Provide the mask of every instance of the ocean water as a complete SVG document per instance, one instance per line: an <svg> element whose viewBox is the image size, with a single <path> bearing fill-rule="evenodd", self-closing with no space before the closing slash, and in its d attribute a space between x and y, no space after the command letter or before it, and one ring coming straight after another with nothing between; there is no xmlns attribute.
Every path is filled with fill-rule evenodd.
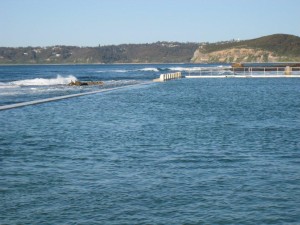
<svg viewBox="0 0 300 225"><path fill-rule="evenodd" d="M160 83L133 86L120 90L8 110L0 111L0 224L300 224L300 78L240 79L223 79L183 79ZM185 74L199 72L198 68L228 65L100 65L70 66L20 66L0 67L0 105L117 86L142 83L157 77L164 71L181 71ZM103 80L106 85L99 87L70 87L66 85L70 79L89 80Z"/></svg>
<svg viewBox="0 0 300 225"><path fill-rule="evenodd" d="M135 65L125 65L72 65L74 66L62 65L58 66L56 65L10 66L0 66L0 106L10 104L52 97L91 91L121 86L141 83L146 81L150 81L158 77L161 73L180 72L184 75L193 74L199 74L201 70L209 68L216 68L220 69L217 73L228 73L224 70L230 66L226 65L220 65L216 64L200 65L167 64ZM66 85L75 80L86 81L104 81L104 86L74 87L70 87Z"/></svg>

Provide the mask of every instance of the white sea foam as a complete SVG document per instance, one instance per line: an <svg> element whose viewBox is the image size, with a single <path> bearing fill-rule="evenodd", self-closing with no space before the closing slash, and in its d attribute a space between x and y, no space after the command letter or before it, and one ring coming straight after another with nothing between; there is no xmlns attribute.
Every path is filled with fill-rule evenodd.
<svg viewBox="0 0 300 225"><path fill-rule="evenodd" d="M99 70L95 72L100 73L106 73L110 72L119 73L125 73L130 72L141 71L152 72L150 71L157 72L160 70L158 68L152 67L147 67L145 68L130 70L122 69L106 70Z"/></svg>
<svg viewBox="0 0 300 225"><path fill-rule="evenodd" d="M100 73L110 73L108 72L122 73L130 72L132 70L126 70L119 69L115 70L100 70L95 72Z"/></svg>
<svg viewBox="0 0 300 225"><path fill-rule="evenodd" d="M205 69L203 68L208 68L206 67L170 67L169 69L173 71L182 71L180 72L187 71L199 71Z"/></svg>
<svg viewBox="0 0 300 225"><path fill-rule="evenodd" d="M113 72L119 73L123 73L131 71L129 70L123 70L119 69L121 70L113 70Z"/></svg>
<svg viewBox="0 0 300 225"><path fill-rule="evenodd" d="M215 67L171 67L168 69L173 71L188 72L203 71L212 70L220 70L229 69L232 67L230 66L217 66Z"/></svg>
<svg viewBox="0 0 300 225"><path fill-rule="evenodd" d="M137 70L140 71L150 71L156 72L160 71L156 68L149 67L151 68L145 68Z"/></svg>
<svg viewBox="0 0 300 225"><path fill-rule="evenodd" d="M73 81L76 81L77 79L76 77L71 75L66 77L64 77L59 75L55 78L46 79L44 78L39 78L22 80L10 82L11 85L22 86L42 86L59 85L64 85L68 84Z"/></svg>
<svg viewBox="0 0 300 225"><path fill-rule="evenodd" d="M0 82L0 89L13 88L16 86L9 84L11 83L6 83Z"/></svg>
<svg viewBox="0 0 300 225"><path fill-rule="evenodd" d="M138 72L158 72L166 70L166 71L171 70L169 71L188 72L193 72L211 70L219 70L224 69L224 70L232 68L229 66L218 65L220 66L211 67L207 66L199 67L174 67L164 68L148 67L137 69L129 70L123 69L105 70L100 70L95 72L100 73L106 73L110 72L117 73Z"/></svg>

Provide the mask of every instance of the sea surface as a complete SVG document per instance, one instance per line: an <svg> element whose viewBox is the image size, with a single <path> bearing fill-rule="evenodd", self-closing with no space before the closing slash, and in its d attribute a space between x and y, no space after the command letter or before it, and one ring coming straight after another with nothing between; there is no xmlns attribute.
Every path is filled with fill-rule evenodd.
<svg viewBox="0 0 300 225"><path fill-rule="evenodd" d="M0 66L0 106L39 99L133 84L137 85L113 91L53 102L0 111L0 224L283 224L300 224L300 78L239 79L235 78L219 79L182 79L161 83L139 84L150 81L163 73L182 71L183 75L199 73L205 67L219 67L219 73L226 74L228 65L162 64L142 65L98 65ZM104 86L73 87L66 84L76 79L85 81L104 80Z"/></svg>

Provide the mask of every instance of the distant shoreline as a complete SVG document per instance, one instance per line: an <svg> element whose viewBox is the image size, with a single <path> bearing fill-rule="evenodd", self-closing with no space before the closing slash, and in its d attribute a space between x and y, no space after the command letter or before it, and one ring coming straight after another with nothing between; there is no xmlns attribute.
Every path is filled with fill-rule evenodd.
<svg viewBox="0 0 300 225"><path fill-rule="evenodd" d="M0 65L107 65L122 65L126 64L130 65L151 64L174 64L203 63L208 64L218 63L222 64L242 62L260 63L271 62L300 62L300 37L292 35L282 34L274 34L254 39L239 41L234 40L212 43L196 43L174 42L159 42L147 44L126 44L106 46L90 47L62 46L36 47L18 47L14 48L0 47Z"/></svg>
<svg viewBox="0 0 300 225"><path fill-rule="evenodd" d="M2 66L48 66L46 65L53 66L64 66L75 65L73 66L80 65L151 65L155 64L159 65L170 64L196 64L194 65L201 64L231 64L229 63L179 63L173 62L175 63L72 63L54 64L0 64L0 68Z"/></svg>
<svg viewBox="0 0 300 225"><path fill-rule="evenodd" d="M233 65L236 63L228 63L222 62L224 63L219 62L201 63L184 62L178 63L174 62L170 63L161 63L155 62L157 63L71 63L51 64L5 64L0 64L0 68L2 65L3 67L10 66L73 66L80 66L87 65L85 66L94 65L156 65L154 64L161 65L166 65L179 64L186 65L184 64L197 65L217 64L224 64ZM256 65L265 64L300 64L300 62L241 62L237 64L258 64Z"/></svg>

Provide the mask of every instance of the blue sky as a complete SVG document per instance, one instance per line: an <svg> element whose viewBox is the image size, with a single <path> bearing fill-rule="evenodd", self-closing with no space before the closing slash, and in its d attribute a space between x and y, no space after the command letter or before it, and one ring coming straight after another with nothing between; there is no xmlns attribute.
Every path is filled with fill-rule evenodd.
<svg viewBox="0 0 300 225"><path fill-rule="evenodd" d="M211 42L234 39L249 39L276 33L284 33L300 36L300 0L295 0L0 0L0 46L40 46L63 45L91 46L126 43L150 43L158 41L203 42Z"/></svg>

